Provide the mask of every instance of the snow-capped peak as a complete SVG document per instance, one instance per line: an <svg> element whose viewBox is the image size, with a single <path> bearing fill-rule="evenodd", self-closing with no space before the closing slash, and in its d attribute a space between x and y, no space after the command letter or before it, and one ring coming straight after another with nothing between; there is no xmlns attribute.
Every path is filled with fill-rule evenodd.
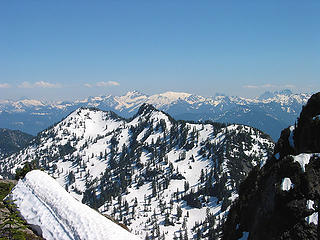
<svg viewBox="0 0 320 240"><path fill-rule="evenodd" d="M153 95L148 98L147 102L154 105L158 108L164 105L169 105L178 100L184 100L187 98L191 96L192 95L188 93L178 92L164 92L166 93L157 94Z"/></svg>
<svg viewBox="0 0 320 240"><path fill-rule="evenodd" d="M145 99L147 99L147 95L142 94L137 91L131 91L133 92L128 92L128 93L122 96L115 96L114 99L117 103L116 109L119 110L123 109L130 108L134 107L135 108L145 102Z"/></svg>
<svg viewBox="0 0 320 240"><path fill-rule="evenodd" d="M146 96L146 95L136 90L132 91L127 92L125 95L122 95L128 97L134 98L132 97Z"/></svg>
<svg viewBox="0 0 320 240"><path fill-rule="evenodd" d="M147 114L155 110L157 111L159 110L156 110L153 106L153 105L147 103L143 103L140 107L136 115L137 116L144 114Z"/></svg>
<svg viewBox="0 0 320 240"><path fill-rule="evenodd" d="M188 93L180 92L167 91L169 92L166 92L161 94L157 94L160 96L165 97L174 101L174 100L187 98L188 97L192 95L193 94Z"/></svg>
<svg viewBox="0 0 320 240"><path fill-rule="evenodd" d="M24 104L26 106L42 106L44 105L41 101L37 100L23 99L25 100L20 100L19 103Z"/></svg>
<svg viewBox="0 0 320 240"><path fill-rule="evenodd" d="M234 177L243 178L252 166L260 165L260 161L266 161L273 143L267 137L257 130L246 126L234 125L227 126L223 124L213 123L195 123L180 121L176 121L169 115L147 104L143 104L138 112L133 118L123 119L111 112L106 112L91 108L81 108L75 111L66 118L54 126L40 133L31 145L16 154L12 155L0 162L0 169L3 176L12 173L27 162L35 159L41 167L54 178L77 199L113 217L130 228L134 233L143 237L150 235L157 229L157 236L161 233L165 235L166 239L174 239L174 235L179 234L182 225L189 236L194 238L194 226L199 227L204 235L207 231L205 224L199 224L205 222L208 215L206 209L210 207L210 213L214 214L214 218L222 218L226 210L216 200L229 202L228 198L234 199L236 195L236 187L239 181L233 181ZM245 156L234 169L230 163L240 156ZM221 191L214 193L212 188L206 188L207 184L221 187ZM179 207L184 212L178 217L176 212ZM242 176L237 175L240 167ZM167 212L170 216L166 221ZM248 143L243 140L251 139ZM210 226L215 229L219 226Z"/></svg>

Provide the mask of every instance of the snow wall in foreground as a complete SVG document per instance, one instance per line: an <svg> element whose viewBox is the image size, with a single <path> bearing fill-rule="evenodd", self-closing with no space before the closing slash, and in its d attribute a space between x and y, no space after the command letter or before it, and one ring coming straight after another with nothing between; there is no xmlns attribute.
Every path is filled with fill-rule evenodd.
<svg viewBox="0 0 320 240"><path fill-rule="evenodd" d="M48 240L100 240L112 240L116 239L131 240L136 240L140 238L127 231L120 226L103 216L96 211L74 199L70 194L51 177L47 174L39 170L33 170L27 174L25 178L19 181L12 191L11 196L23 217L29 224L37 226L41 229L43 237Z"/></svg>

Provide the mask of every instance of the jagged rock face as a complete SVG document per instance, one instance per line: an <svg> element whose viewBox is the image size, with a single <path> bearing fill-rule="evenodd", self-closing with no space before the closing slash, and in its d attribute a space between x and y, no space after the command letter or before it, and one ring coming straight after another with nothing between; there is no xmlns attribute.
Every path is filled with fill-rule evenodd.
<svg viewBox="0 0 320 240"><path fill-rule="evenodd" d="M223 239L227 240L240 239L252 239L256 240L263 239L320 239L319 231L317 229L318 220L317 205L319 205L320 197L320 124L318 116L320 112L320 92L312 96L301 112L296 128L293 126L282 131L281 136L275 147L274 154L261 169L256 168L252 170L246 179L240 186L238 199L232 207L229 213L224 229L224 234Z"/></svg>
<svg viewBox="0 0 320 240"><path fill-rule="evenodd" d="M308 101L307 105L303 109L300 115L297 128L294 135L295 139L296 148L298 152L320 152L320 122L319 118L320 112L320 92L312 96Z"/></svg>

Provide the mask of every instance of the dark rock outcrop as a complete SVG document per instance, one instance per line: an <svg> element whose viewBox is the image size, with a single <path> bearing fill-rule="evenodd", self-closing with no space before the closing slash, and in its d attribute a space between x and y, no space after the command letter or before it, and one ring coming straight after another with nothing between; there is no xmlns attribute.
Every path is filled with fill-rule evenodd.
<svg viewBox="0 0 320 240"><path fill-rule="evenodd" d="M308 101L307 105L303 107L303 109L301 113L298 121L298 125L294 135L295 147L297 152L320 152L320 135L319 137L320 129L320 122L319 118L320 114L320 92L313 95Z"/></svg>
<svg viewBox="0 0 320 240"><path fill-rule="evenodd" d="M283 130L274 150L274 154L261 169L257 168L253 169L244 182L240 185L239 196L231 208L224 229L223 240L247 239L252 240L269 239L267 240L297 239L301 240L320 239L320 229L317 224L318 220L317 212L319 211L320 199L320 153L320 123L319 119L320 109L320 92L312 96L303 108L297 123L289 128ZM248 235L248 239L243 237Z"/></svg>

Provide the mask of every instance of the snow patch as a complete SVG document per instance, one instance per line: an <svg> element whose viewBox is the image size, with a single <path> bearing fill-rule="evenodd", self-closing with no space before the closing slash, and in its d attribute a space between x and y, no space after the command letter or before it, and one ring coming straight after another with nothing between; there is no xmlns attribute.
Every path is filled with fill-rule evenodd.
<svg viewBox="0 0 320 240"><path fill-rule="evenodd" d="M314 201L312 200L307 200L307 205L306 205L309 210L314 210L314 206L313 208L314 204Z"/></svg>
<svg viewBox="0 0 320 240"><path fill-rule="evenodd" d="M19 181L13 190L11 195L24 219L30 224L38 226L41 228L44 238L49 240L54 239L60 240L79 239L95 240L132 239L139 239L138 237L125 230L121 227L89 207L79 202L66 192L64 188L59 185L55 180L45 173L39 170L35 170L28 173L24 179Z"/></svg>
<svg viewBox="0 0 320 240"><path fill-rule="evenodd" d="M309 224L314 223L316 226L318 223L318 213L316 212L311 215L305 218L305 219Z"/></svg>
<svg viewBox="0 0 320 240"><path fill-rule="evenodd" d="M318 223L318 214L319 213L315 212L314 213L304 219L309 223L307 224L314 223L316 226ZM307 205L306 207L310 210L315 210L313 206L314 206L314 201L312 200L307 200Z"/></svg>
<svg viewBox="0 0 320 240"><path fill-rule="evenodd" d="M311 157L318 157L318 158L320 157L320 153L312 153L306 154L308 153L303 153L296 156L293 156L294 162L298 162L300 165L304 173L305 171L305 164L306 166L309 162Z"/></svg>
<svg viewBox="0 0 320 240"><path fill-rule="evenodd" d="M292 148L294 148L294 141L293 136L295 127L294 126L290 126L289 130L290 128L290 135L288 141L289 139L289 143Z"/></svg>
<svg viewBox="0 0 320 240"><path fill-rule="evenodd" d="M282 180L281 189L284 191L288 191L294 187L294 184L292 183L290 178L285 178Z"/></svg>
<svg viewBox="0 0 320 240"><path fill-rule="evenodd" d="M307 154L303 153L296 156L293 156L294 162L298 162L299 163L301 167L303 172L305 172L305 164L306 166L309 162L310 158L312 155L313 154Z"/></svg>

